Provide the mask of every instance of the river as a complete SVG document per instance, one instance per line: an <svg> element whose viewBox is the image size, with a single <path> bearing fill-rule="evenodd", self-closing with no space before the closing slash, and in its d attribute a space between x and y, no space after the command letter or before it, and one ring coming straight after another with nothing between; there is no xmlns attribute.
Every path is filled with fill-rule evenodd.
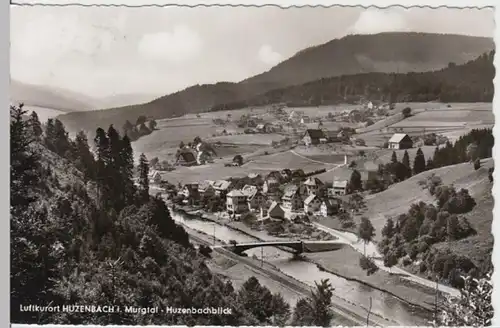
<svg viewBox="0 0 500 328"><path fill-rule="evenodd" d="M327 278L335 289L335 294L339 297L351 303L356 304L366 309L369 308L370 296L372 299L372 313L375 313L385 318L389 318L395 320L395 325L404 325L413 326L428 325L428 318L425 318L422 310L416 309L387 293L372 288L363 284L347 280L327 272L322 271L314 264L298 259L293 259L291 254L276 248L270 247L259 248L251 249L245 252L251 257L256 257L260 259L262 253L264 261L272 264L286 274L310 286L315 286L315 282ZM178 212L171 212L174 220L188 227L205 233L209 235L215 235L215 238L227 242L234 240L238 242L253 242L257 239L224 226L208 221L203 220ZM266 232L256 232L259 235Z"/></svg>

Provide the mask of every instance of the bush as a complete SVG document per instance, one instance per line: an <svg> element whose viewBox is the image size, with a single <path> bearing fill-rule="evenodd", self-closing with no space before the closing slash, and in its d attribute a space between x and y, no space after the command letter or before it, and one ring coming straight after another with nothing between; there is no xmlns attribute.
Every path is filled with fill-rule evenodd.
<svg viewBox="0 0 500 328"><path fill-rule="evenodd" d="M413 261L408 257L405 257L402 262L403 266L407 266L412 264Z"/></svg>
<svg viewBox="0 0 500 328"><path fill-rule="evenodd" d="M365 256L361 256L359 260L359 264L361 268L365 271L366 271L367 275L370 275L378 271L378 267L375 263L371 258Z"/></svg>
<svg viewBox="0 0 500 328"><path fill-rule="evenodd" d="M406 118L407 118L411 116L411 108L409 107L407 107L403 109L402 113L405 119Z"/></svg>

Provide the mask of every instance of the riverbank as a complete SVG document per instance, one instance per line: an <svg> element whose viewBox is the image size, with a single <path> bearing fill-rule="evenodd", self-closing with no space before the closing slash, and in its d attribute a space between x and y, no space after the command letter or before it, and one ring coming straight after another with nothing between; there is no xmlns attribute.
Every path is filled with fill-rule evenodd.
<svg viewBox="0 0 500 328"><path fill-rule="evenodd" d="M429 287L417 284L404 279L400 275L392 274L380 269L375 273L369 276L366 273L359 265L360 253L347 244L345 248L335 251L308 254L302 257L309 262L315 264L322 270L342 278L362 284L366 286L386 293L402 301L408 305L421 311L428 312L433 310L435 299L435 291ZM247 226L242 222L221 220L215 215L204 213L203 214L190 211L190 207L177 207L176 210L198 219L209 221L225 226L238 232L261 241L266 241L280 239L275 237L267 236L263 232L254 230Z"/></svg>

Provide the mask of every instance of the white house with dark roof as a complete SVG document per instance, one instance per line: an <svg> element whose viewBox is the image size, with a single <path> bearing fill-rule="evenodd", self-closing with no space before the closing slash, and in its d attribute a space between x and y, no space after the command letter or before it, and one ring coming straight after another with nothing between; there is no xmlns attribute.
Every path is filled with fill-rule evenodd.
<svg viewBox="0 0 500 328"><path fill-rule="evenodd" d="M411 138L406 134L402 133L396 133L389 139L388 144L388 148L391 149L409 149L413 147L413 142Z"/></svg>
<svg viewBox="0 0 500 328"><path fill-rule="evenodd" d="M248 208L247 197L242 191L238 190L231 190L226 196L226 209L228 213L235 214L239 214L248 212L249 210Z"/></svg>
<svg viewBox="0 0 500 328"><path fill-rule="evenodd" d="M315 177L309 177L304 183L305 187L306 185L308 195L319 195L322 191L324 186L323 182L319 179Z"/></svg>
<svg viewBox="0 0 500 328"><path fill-rule="evenodd" d="M282 204L284 209L292 212L296 212L300 211L303 207L303 201L301 196L299 192L299 188L296 186L289 186L285 191L283 196L282 199Z"/></svg>
<svg viewBox="0 0 500 328"><path fill-rule="evenodd" d="M154 170L150 172L149 173L148 175L149 183L155 184L159 184L162 180L162 178L160 172Z"/></svg>
<svg viewBox="0 0 500 328"><path fill-rule="evenodd" d="M335 198L331 199L327 199L323 201L320 207L320 212L322 216L328 216L337 214L339 211L341 206L341 202L338 198Z"/></svg>
<svg viewBox="0 0 500 328"><path fill-rule="evenodd" d="M242 190L243 194L246 194L249 209L254 210L258 210L264 206L266 201L266 199L264 195L260 192L256 186L250 185L245 185Z"/></svg>
<svg viewBox="0 0 500 328"><path fill-rule="evenodd" d="M347 180L334 180L332 184L332 187L328 189L328 198L331 198L337 196L341 196L347 194L347 190L348 182Z"/></svg>
<svg viewBox="0 0 500 328"><path fill-rule="evenodd" d="M217 180L213 185L214 191L215 189L215 194L222 197L226 195L230 190L231 184L231 182L226 180Z"/></svg>
<svg viewBox="0 0 500 328"><path fill-rule="evenodd" d="M321 203L319 197L313 194L309 196L308 196L304 202L304 212L307 213L312 213L316 212L320 209Z"/></svg>

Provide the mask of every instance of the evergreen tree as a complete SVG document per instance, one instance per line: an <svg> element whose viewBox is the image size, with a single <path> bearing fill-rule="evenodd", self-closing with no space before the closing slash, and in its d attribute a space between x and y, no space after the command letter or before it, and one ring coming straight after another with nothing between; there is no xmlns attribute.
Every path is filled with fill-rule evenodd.
<svg viewBox="0 0 500 328"><path fill-rule="evenodd" d="M44 145L50 150L55 152L56 150L56 145L54 144L55 138L56 140L56 135L54 123L54 119L50 118L46 121L45 128L45 135L43 141Z"/></svg>
<svg viewBox="0 0 500 328"><path fill-rule="evenodd" d="M417 174L418 174L425 171L426 170L425 163L426 165L425 158L425 157L421 148L418 148L418 149L415 156L414 163L414 173Z"/></svg>
<svg viewBox="0 0 500 328"><path fill-rule="evenodd" d="M94 180L96 177L96 165L94 156L90 150L87 137L84 131L79 131L76 136L74 141L75 153L75 166L84 173L85 180Z"/></svg>
<svg viewBox="0 0 500 328"><path fill-rule="evenodd" d="M110 183L111 185L110 176L108 173L111 161L109 147L109 141L107 136L105 132L102 128L97 128L94 140L96 148L96 176L98 192L99 204L104 207L109 201L110 191Z"/></svg>
<svg viewBox="0 0 500 328"><path fill-rule="evenodd" d="M122 165L121 170L122 168L121 176L124 182L124 192L125 200L127 204L133 204L136 191L134 183L134 160L133 151L130 140L126 135L122 138L121 159Z"/></svg>
<svg viewBox="0 0 500 328"><path fill-rule="evenodd" d="M109 188L111 192L110 198L112 199L113 207L118 211L122 209L125 205L124 184L124 178L122 175L123 171L122 150L123 143L118 132L114 129L113 125L110 125L107 132L107 137L109 141L109 155L110 161L108 168Z"/></svg>
<svg viewBox="0 0 500 328"><path fill-rule="evenodd" d="M35 111L32 111L31 115L30 113L29 123L31 130L35 139L38 141L40 140L43 133L43 131L41 123L37 114Z"/></svg>
<svg viewBox="0 0 500 328"><path fill-rule="evenodd" d="M23 103L18 106L10 106L10 201L11 209L16 209L23 211L31 202L35 200L31 189L39 185L39 155L32 146L35 140L30 131L29 122L23 119L26 112L23 108Z"/></svg>
<svg viewBox="0 0 500 328"><path fill-rule="evenodd" d="M139 198L141 202L147 202L149 199L149 164L145 155L141 154L139 158L139 163L138 167L139 173L139 186L138 188Z"/></svg>
<svg viewBox="0 0 500 328"><path fill-rule="evenodd" d="M361 175L358 170L353 170L353 171L351 174L349 185L350 192L352 192L362 190L362 182Z"/></svg>
<svg viewBox="0 0 500 328"><path fill-rule="evenodd" d="M411 177L412 170L410 164L409 154L408 154L407 150L405 150L404 155L402 159L402 163L405 167L407 172L406 177L407 178Z"/></svg>
<svg viewBox="0 0 500 328"><path fill-rule="evenodd" d="M398 160L397 155L395 151L393 151L392 154L391 159L391 163L396 164L394 163L398 163Z"/></svg>
<svg viewBox="0 0 500 328"><path fill-rule="evenodd" d="M358 228L358 236L363 240L364 244L364 254L366 257L366 244L372 241L374 236L375 236L375 229L372 224L370 220L366 217L361 217L361 222Z"/></svg>
<svg viewBox="0 0 500 328"><path fill-rule="evenodd" d="M391 239L395 232L394 226L394 222L392 218L388 218L381 232L382 236L388 239Z"/></svg>
<svg viewBox="0 0 500 328"><path fill-rule="evenodd" d="M334 289L331 285L328 279L324 279L319 283L315 282L316 286L315 290L313 292L311 297L307 299L301 299L297 302L294 310L293 325L300 326L314 326L331 327L331 321L334 316L331 307L333 293Z"/></svg>
<svg viewBox="0 0 500 328"><path fill-rule="evenodd" d="M65 128L63 124L59 119L54 119L54 134L52 142L55 148L55 152L63 157L70 159L73 159L73 154L72 152L73 148L71 140L69 138L68 133Z"/></svg>
<svg viewBox="0 0 500 328"><path fill-rule="evenodd" d="M428 158L426 164L426 170L430 170L435 168L434 165L433 159L432 158Z"/></svg>

